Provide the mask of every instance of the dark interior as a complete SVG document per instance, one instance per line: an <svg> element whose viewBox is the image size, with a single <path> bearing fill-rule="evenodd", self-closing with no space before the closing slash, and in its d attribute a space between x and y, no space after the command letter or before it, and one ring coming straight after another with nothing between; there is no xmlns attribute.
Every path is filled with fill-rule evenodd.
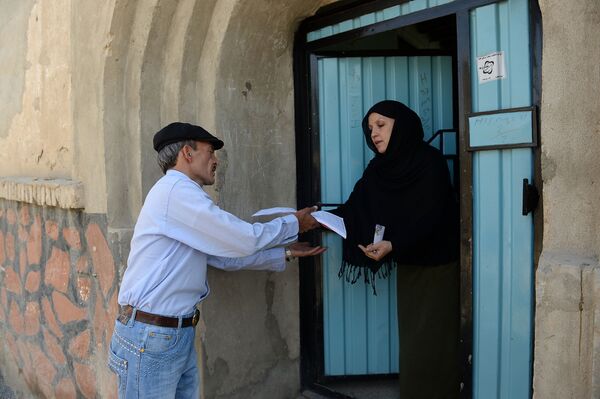
<svg viewBox="0 0 600 399"><path fill-rule="evenodd" d="M380 51L393 50L402 53L414 54L421 51L430 52L437 52L447 54L454 54L456 50L456 25L454 15L444 17L430 20L391 31L384 32L341 43L336 43L322 48L321 51L349 52Z"/></svg>

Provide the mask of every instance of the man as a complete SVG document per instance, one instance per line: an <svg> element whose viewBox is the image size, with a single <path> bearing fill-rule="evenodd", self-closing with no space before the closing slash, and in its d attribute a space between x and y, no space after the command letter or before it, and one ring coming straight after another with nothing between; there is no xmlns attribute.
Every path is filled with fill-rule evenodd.
<svg viewBox="0 0 600 399"><path fill-rule="evenodd" d="M109 352L109 367L119 376L119 398L198 398L200 387L194 343L194 327L199 319L196 304L209 296L209 287L206 278L207 264L225 270L247 269L281 271L285 269L286 256L310 256L322 253L325 249L296 242L298 233L320 226L310 214L315 208L307 208L267 223L248 223L219 208L202 188L214 183L218 161L214 152L223 147L223 142L199 126L176 122L161 129L153 138L154 149L158 152L158 163L165 174L152 188L146 198L135 226L128 263L118 295L120 310L114 329Z"/></svg>

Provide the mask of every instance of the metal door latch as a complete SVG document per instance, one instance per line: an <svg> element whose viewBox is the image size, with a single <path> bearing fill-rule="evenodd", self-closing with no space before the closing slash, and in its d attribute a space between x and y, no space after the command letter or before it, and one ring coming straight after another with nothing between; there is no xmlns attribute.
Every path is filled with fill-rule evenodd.
<svg viewBox="0 0 600 399"><path fill-rule="evenodd" d="M522 211L522 215L526 215L535 210L537 207L539 200L539 194L537 189L534 185L530 184L526 177L523 181L523 190Z"/></svg>

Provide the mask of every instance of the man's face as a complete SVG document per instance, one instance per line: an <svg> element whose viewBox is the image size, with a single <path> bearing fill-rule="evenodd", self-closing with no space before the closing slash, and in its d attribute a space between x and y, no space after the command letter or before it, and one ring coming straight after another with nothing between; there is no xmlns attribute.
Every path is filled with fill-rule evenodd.
<svg viewBox="0 0 600 399"><path fill-rule="evenodd" d="M196 141L196 150L186 145L183 149L186 153L191 155L190 171L192 179L201 185L212 185L215 181L215 174L218 162L213 146L209 143L200 141Z"/></svg>

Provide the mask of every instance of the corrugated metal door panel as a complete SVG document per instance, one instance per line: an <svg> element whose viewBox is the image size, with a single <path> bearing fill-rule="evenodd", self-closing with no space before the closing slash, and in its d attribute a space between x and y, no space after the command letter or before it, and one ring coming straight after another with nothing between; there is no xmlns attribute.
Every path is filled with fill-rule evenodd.
<svg viewBox="0 0 600 399"><path fill-rule="evenodd" d="M330 133L326 135L320 134L320 152L329 155L321 158L321 176L322 196L336 202L340 202L342 195L341 188L342 174L341 163L339 118L329 117L329 115L339 115L339 92L338 59L321 59L318 64L319 82L319 102L320 130ZM324 335L324 354L328 368L332 374L345 374L344 358L334 354L345 352L345 339L343 335L335 334L331 326L344 326L344 313L338 310L343 308L343 282L337 278L337 274L333 268L324 268L323 279L324 290L328 293L323 299ZM323 238L323 244L329 249L323 256L323 263L328 264L341 257L341 246L337 243L332 235L326 234Z"/></svg>
<svg viewBox="0 0 600 399"><path fill-rule="evenodd" d="M474 226L473 249L474 315L474 343L473 392L474 398L529 398L531 390L531 339L532 329L533 227L531 215L525 216L521 214L523 178L533 180L533 152L530 148L482 151L473 153ZM527 0L510 0L475 9L471 13L473 112L479 112L531 105L531 79L528 4ZM507 75L505 79L479 84L478 80L476 58L498 51L504 51Z"/></svg>
<svg viewBox="0 0 600 399"><path fill-rule="evenodd" d="M447 71L452 71L452 59L449 57L437 57L432 59L433 66L432 70L436 72L432 75L432 91L434 99L445 99L452 98L453 86L452 80L447 78ZM453 125L453 105L451 101L433 101L433 128L432 133ZM450 145L449 154L456 154L456 141L454 137L449 136L445 136L446 141L444 146Z"/></svg>
<svg viewBox="0 0 600 399"><path fill-rule="evenodd" d="M422 115L427 137L431 136L433 127L452 128L452 66L450 57L369 57L365 58L321 58L318 63L321 170L321 201L328 203L340 203L347 199L356 181L373 155L364 142L361 123L364 114L375 102L388 98L403 101ZM384 374L398 372L398 341L395 272L389 279L377 281L377 296L372 295L372 289L361 281L351 285L339 279L337 275L341 259L341 240L337 235L326 233L323 238L324 244L330 248L323 256L323 296L325 375L340 375Z"/></svg>
<svg viewBox="0 0 600 399"><path fill-rule="evenodd" d="M366 305L365 319L356 319L355 323L364 323L367 327L367 333L366 340L361 344L367 348L367 362L356 369L349 365L352 374L384 374L393 372L392 365L393 353L397 353L397 343L392 351L391 341L397 342L397 315L391 318L390 305L395 307L395 289L390 279L387 280L378 280L378 296L373 295L370 287L365 286L363 282L353 285L357 290L350 289L348 298L349 302L348 311L352 313L351 304L353 300L365 301ZM362 94L357 100L356 110L360 112L353 116L357 122L357 129L351 139L360 142L363 147L363 164L360 172L356 174L352 186L360 176L373 155L366 144L362 130L362 118L367 109L376 102L386 98L386 62L384 57L361 58L359 61L362 66ZM393 295L394 304L391 304L391 295ZM354 350L350 346L349 350Z"/></svg>

